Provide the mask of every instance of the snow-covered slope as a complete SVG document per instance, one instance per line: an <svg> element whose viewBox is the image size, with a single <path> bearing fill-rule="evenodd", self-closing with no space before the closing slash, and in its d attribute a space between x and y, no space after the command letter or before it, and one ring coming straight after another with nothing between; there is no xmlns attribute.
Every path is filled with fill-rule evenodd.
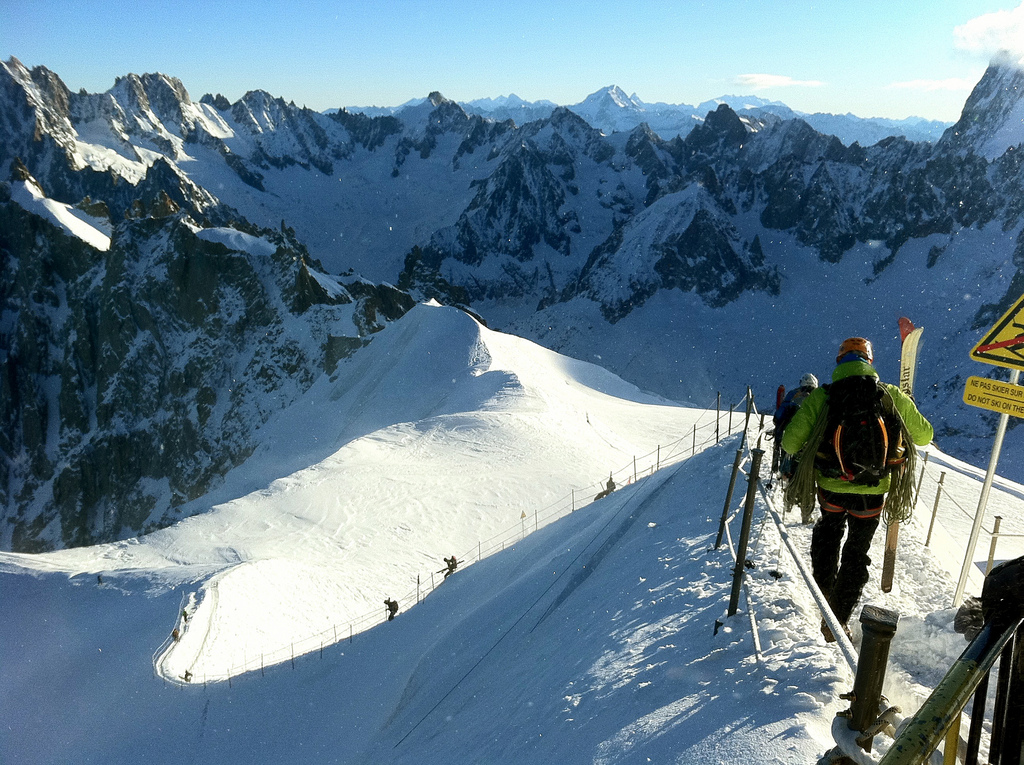
<svg viewBox="0 0 1024 765"><path fill-rule="evenodd" d="M109 218L94 216L63 203L47 198L42 190L33 179L13 183L11 198L26 210L50 221L69 235L78 238L98 250L105 251L110 249L110 234L111 226Z"/></svg>
<svg viewBox="0 0 1024 765"><path fill-rule="evenodd" d="M168 661L168 672L216 676L239 663L239 644L251 656L272 654L304 636L378 612L385 595L407 597L419 574L427 574L451 553L463 558L478 542L517 527L525 514L531 516L577 490L581 502L596 494L606 476L663 446L667 447L690 431L700 414L644 394L599 368L562 357L523 340L487 330L460 310L422 304L376 337L369 349L341 365L335 378L322 378L301 401L280 413L258 433L260 449L204 500L218 504L163 531L122 543L15 559L27 566L76 573L149 571L173 581L216 570L205 586L197 619L210 623L208 634L181 641ZM259 608L254 610L245 593L263 591ZM267 625L264 611L271 603L278 619Z"/></svg>
<svg viewBox="0 0 1024 765"><path fill-rule="evenodd" d="M598 480L651 440L686 435L701 413L650 400L597 368L564 359L515 338L485 331L456 310L422 305L382 333L375 358L345 372L368 375L367 388L347 400L326 384L268 429L311 464L198 518L132 542L35 556L0 554L0 716L0 760L27 764L56 762L377 763L507 762L620 763L659 761L808 763L832 747L830 727L854 676L838 650L821 642L815 605L758 496L749 553L748 590L735 617L726 618L734 564L727 544L713 550L738 435L648 476L533 532L519 519L578 481ZM900 612L885 694L909 714L966 644L951 628L950 596L961 551L943 527L961 536L958 506L945 503L929 549L922 547L940 467L947 496L968 507L980 484L970 467L932 451L915 519L903 529L895 590L883 596L874 569L864 600ZM402 594L454 552L470 562L416 606ZM398 618L350 638L346 626L353 610L372 606L379 621L385 593L402 599ZM1024 486L993 493L999 513L1020 515ZM474 542L495 528L508 544L477 563ZM166 672L194 669L191 685L170 684L153 675L152 659ZM291 660L289 640L300 646L313 628L325 644ZM228 682L200 684L201 677L244 665L251 671ZM171 653L154 655L174 625L186 631ZM805 555L810 528L791 524L786 532ZM1004 539L999 558L1020 554L1024 547ZM273 666L260 652L284 644ZM192 614L186 627L177 616L182 605ZM370 430L342 446L346 434ZM760 441L754 417L749 441ZM872 558L882 559L878 533Z"/></svg>

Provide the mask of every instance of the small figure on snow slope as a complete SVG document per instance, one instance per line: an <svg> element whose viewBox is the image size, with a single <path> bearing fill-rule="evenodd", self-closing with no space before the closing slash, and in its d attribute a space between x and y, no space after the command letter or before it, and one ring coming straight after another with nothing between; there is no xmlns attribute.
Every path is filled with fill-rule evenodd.
<svg viewBox="0 0 1024 765"><path fill-rule="evenodd" d="M384 603L388 611L387 620L389 621L393 620L399 609L398 602L390 598L385 598Z"/></svg>
<svg viewBox="0 0 1024 765"><path fill-rule="evenodd" d="M449 558L445 558L443 559L446 565L446 569L444 569L444 577L445 579L456 571L458 565L457 556L453 555Z"/></svg>
<svg viewBox="0 0 1024 765"><path fill-rule="evenodd" d="M816 492L822 513L812 532L811 557L814 578L840 623L846 625L869 577L869 547L884 508L887 518L907 519L912 508L914 463L916 456L914 445L927 445L933 437L933 427L897 385L881 383L874 368L871 342L860 337L846 339L840 346L831 385L820 386L807 397L786 428L781 446L789 454L803 456L787 490L787 500L800 507L806 520L813 510ZM834 636L823 624L823 634L830 643ZM848 533L841 547L844 531Z"/></svg>
<svg viewBox="0 0 1024 765"><path fill-rule="evenodd" d="M616 485L610 473L609 478L604 490L598 493L595 497L595 501L603 498L615 491Z"/></svg>

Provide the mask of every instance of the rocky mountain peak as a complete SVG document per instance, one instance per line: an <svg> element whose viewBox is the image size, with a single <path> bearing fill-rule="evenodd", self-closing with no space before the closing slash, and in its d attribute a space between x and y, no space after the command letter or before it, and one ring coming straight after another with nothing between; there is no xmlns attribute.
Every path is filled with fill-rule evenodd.
<svg viewBox="0 0 1024 765"><path fill-rule="evenodd" d="M735 149L744 144L749 136L748 129L735 111L725 104L720 104L715 110L707 115L703 124L695 127L683 140L684 156L700 154L716 154L726 149Z"/></svg>
<svg viewBox="0 0 1024 765"><path fill-rule="evenodd" d="M617 85L611 85L590 95L584 100L583 104L590 105L597 105L601 103L609 103L619 108L629 108L636 109L641 108L639 104Z"/></svg>
<svg viewBox="0 0 1024 765"><path fill-rule="evenodd" d="M442 95L439 91L432 91L428 96L428 100L433 107L439 107L445 104L454 103Z"/></svg>
<svg viewBox="0 0 1024 765"><path fill-rule="evenodd" d="M38 141L45 135L50 135L63 144L75 134L71 123L69 106L70 92L59 76L41 65L28 70L18 59L12 57L6 62L0 63L0 97L5 102L0 107L0 127L6 141L12 141L20 131L17 124L34 119L33 141ZM19 112L18 116L2 114L4 105Z"/></svg>
<svg viewBox="0 0 1024 765"><path fill-rule="evenodd" d="M993 159L1024 142L1024 69L1019 62L1004 57L993 61L966 101L960 119L943 134L938 146L961 152L970 150L989 159Z"/></svg>
<svg viewBox="0 0 1024 765"><path fill-rule="evenodd" d="M216 110L221 112L229 110L231 108L231 104L226 97L219 93L215 95L206 94L200 99L200 103L212 105Z"/></svg>
<svg viewBox="0 0 1024 765"><path fill-rule="evenodd" d="M159 142L165 140L168 133L183 137L191 131L197 121L197 110L186 89L179 79L158 73L139 75L131 74L118 78L109 93L120 110L124 129L130 134L140 130L155 134ZM135 119L123 119L128 116Z"/></svg>
<svg viewBox="0 0 1024 765"><path fill-rule="evenodd" d="M283 99L276 98L264 90L254 90L246 93L231 106L231 116L235 122L256 132L266 129L272 130L282 123L288 108Z"/></svg>

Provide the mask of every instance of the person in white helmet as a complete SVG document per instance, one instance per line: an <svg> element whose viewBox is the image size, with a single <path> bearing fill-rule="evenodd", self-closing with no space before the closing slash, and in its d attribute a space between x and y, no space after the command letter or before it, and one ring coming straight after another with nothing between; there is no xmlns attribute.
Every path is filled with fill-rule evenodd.
<svg viewBox="0 0 1024 765"><path fill-rule="evenodd" d="M796 462L793 456L783 451L780 446L785 428L808 395L818 387L818 379L811 373L805 373L800 379L798 387L788 393L778 407L773 417L774 427L774 437L777 455L777 471L785 478L791 478L796 468Z"/></svg>

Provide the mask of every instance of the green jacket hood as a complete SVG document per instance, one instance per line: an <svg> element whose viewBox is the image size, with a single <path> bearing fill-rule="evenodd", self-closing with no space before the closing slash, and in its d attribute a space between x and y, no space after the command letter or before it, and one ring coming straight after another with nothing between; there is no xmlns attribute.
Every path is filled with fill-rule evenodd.
<svg viewBox="0 0 1024 765"><path fill-rule="evenodd" d="M865 361L849 361L836 366L832 373L832 382L836 382L843 379L854 376L872 376L877 378L878 374L871 364Z"/></svg>

